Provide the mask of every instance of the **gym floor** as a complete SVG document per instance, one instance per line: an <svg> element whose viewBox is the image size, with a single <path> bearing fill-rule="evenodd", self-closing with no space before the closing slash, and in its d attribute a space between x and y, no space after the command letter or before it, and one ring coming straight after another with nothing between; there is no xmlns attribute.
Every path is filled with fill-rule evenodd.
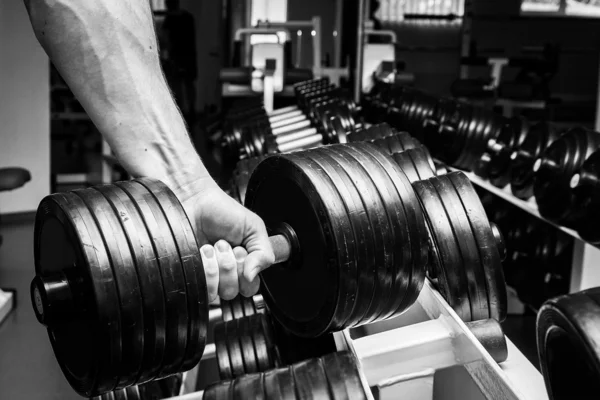
<svg viewBox="0 0 600 400"><path fill-rule="evenodd" d="M33 215L26 219L17 220L3 219L0 225L0 233L4 238L4 242L0 249L0 287L17 289L17 307L0 326L0 399L18 399L39 400L59 399L63 400L81 399L69 386L55 360L46 332L37 321L32 310L29 295L29 284L33 276ZM503 324L506 335L515 343L534 365L538 366L535 344L535 315L526 316L509 316Z"/></svg>

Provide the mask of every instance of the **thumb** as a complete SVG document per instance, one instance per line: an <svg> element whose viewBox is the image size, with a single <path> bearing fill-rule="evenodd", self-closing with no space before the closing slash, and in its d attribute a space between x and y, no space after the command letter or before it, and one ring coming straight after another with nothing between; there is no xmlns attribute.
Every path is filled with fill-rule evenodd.
<svg viewBox="0 0 600 400"><path fill-rule="evenodd" d="M259 273L274 263L275 259L274 253L268 235L264 222L257 216L253 214L251 225L250 233L245 241L244 246L248 252L248 255L244 263L244 276L249 282L253 282Z"/></svg>
<svg viewBox="0 0 600 400"><path fill-rule="evenodd" d="M274 257L270 258L268 255L261 251L256 251L249 254L246 259L244 265L244 278L249 282L253 282L257 278L258 274L273 264Z"/></svg>

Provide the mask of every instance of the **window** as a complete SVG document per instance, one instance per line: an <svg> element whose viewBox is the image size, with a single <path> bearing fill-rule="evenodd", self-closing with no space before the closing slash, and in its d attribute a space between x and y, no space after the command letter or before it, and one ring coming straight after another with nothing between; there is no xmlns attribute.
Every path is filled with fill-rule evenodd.
<svg viewBox="0 0 600 400"><path fill-rule="evenodd" d="M464 0L382 0L376 16L382 21L400 21L408 17L412 17L416 16L423 17L459 17L463 16L464 10Z"/></svg>
<svg viewBox="0 0 600 400"><path fill-rule="evenodd" d="M555 16L600 18L600 0L521 0L521 15L538 16Z"/></svg>

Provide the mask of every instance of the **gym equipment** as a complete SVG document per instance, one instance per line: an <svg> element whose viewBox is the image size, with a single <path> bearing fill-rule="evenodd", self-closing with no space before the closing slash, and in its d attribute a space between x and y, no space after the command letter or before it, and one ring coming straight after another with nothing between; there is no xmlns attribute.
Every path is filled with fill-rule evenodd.
<svg viewBox="0 0 600 400"><path fill-rule="evenodd" d="M526 200L533 196L533 189L534 175L533 166L535 162L540 156L554 141L560 137L562 133L555 125L544 121L533 125L529 130L527 136L519 148L514 150L510 155L511 163L511 172L510 183L512 193L518 198Z"/></svg>
<svg viewBox="0 0 600 400"><path fill-rule="evenodd" d="M489 180L493 185L501 188L506 186L510 181L512 161L510 157L513 151L521 146L526 139L529 129L529 123L524 117L515 117L507 121L507 122L502 128L500 133L496 139L491 139L488 143L485 151L481 156L474 171L478 175Z"/></svg>
<svg viewBox="0 0 600 400"><path fill-rule="evenodd" d="M284 368L273 369L265 373L245 375L232 381L218 382L206 388L203 396L203 400L234 400L251 398L256 399L304 399L308 398L327 399L367 399L361 380L357 361L350 352L337 352L318 358L309 359Z"/></svg>
<svg viewBox="0 0 600 400"><path fill-rule="evenodd" d="M594 399L600 391L600 319L600 288L594 288L552 299L546 302L540 309L537 316L537 340L540 363L550 400L577 399Z"/></svg>
<svg viewBox="0 0 600 400"><path fill-rule="evenodd" d="M580 128L573 128L564 134L547 148L535 162L533 166L534 176L534 195L541 215L554 222L577 229L575 214L573 207L573 194L570 186L570 182L574 173L594 151L600 147L600 133ZM584 226L588 221L583 221Z"/></svg>
<svg viewBox="0 0 600 400"><path fill-rule="evenodd" d="M573 218L578 232L583 239L588 242L596 245L600 244L600 233L597 228L600 214L599 180L600 168L600 151L596 151L586 160L575 174L571 177L570 184L573 196Z"/></svg>
<svg viewBox="0 0 600 400"><path fill-rule="evenodd" d="M93 397L92 400L139 400L162 399L177 395L182 384L182 374L179 373L160 380L153 381L143 384L132 386L122 389L117 390Z"/></svg>

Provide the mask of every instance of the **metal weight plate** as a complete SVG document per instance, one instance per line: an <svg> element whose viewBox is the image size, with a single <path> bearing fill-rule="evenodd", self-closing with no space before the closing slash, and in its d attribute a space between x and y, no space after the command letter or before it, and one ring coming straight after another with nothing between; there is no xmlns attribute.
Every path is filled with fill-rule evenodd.
<svg viewBox="0 0 600 400"><path fill-rule="evenodd" d="M409 234L407 226L407 219L402 201L393 182L381 164L380 164L367 153L359 147L354 147L354 145L346 145L343 150L356 160L357 164L361 166L371 177L383 202L388 221L388 225L391 229L392 237L394 243L409 243ZM378 298L382 305L382 309L379 315L373 316L373 320L378 319L391 314L394 310L389 308L395 304L394 298L398 295L395 290L397 277L401 274L397 269L402 269L404 260L410 260L410 251L409 246L396 245L392 247L392 261L389 268L386 272L386 286L384 286L384 292L379 293ZM408 280L405 276L403 280Z"/></svg>
<svg viewBox="0 0 600 400"><path fill-rule="evenodd" d="M370 223L360 196L356 188L340 164L334 160L326 149L316 149L306 155L320 165L332 180L336 182L336 187L346 206L347 213L351 221L355 238L358 269L356 277L358 285L351 315L348 321L349 326L352 326L363 318L373 296L375 273L376 268L374 253L373 233Z"/></svg>
<svg viewBox="0 0 600 400"><path fill-rule="evenodd" d="M263 374L250 374L237 378L234 382L234 386L233 393L234 391L233 399L235 400L258 399L256 400L265 399L265 394L263 381L264 377Z"/></svg>
<svg viewBox="0 0 600 400"><path fill-rule="evenodd" d="M357 269L356 260L356 248L352 231L352 226L334 182L328 179L327 174L320 168L318 164L312 161L304 153L301 155L289 155L293 160L306 171L310 173L314 179L319 181L321 186L320 193L330 201L328 207L331 213L339 216L337 222L339 229L335 231L340 235L339 244L337 251L339 263L338 266L338 277L339 281L338 288L338 306L333 318L333 325L342 330L353 308L353 298L355 297L357 288L356 273Z"/></svg>
<svg viewBox="0 0 600 400"><path fill-rule="evenodd" d="M246 374L242 350L238 336L239 334L238 329L238 319L233 320L225 323L224 329L225 337L225 342L227 346L232 373L234 378L242 376Z"/></svg>
<svg viewBox="0 0 600 400"><path fill-rule="evenodd" d="M353 229L352 221L352 217L348 212L347 208L343 199L342 191L338 188L339 182L335 181L331 178L320 164L311 158L312 151L307 151L302 154L304 160L299 162L305 163L305 168L310 168L313 172L323 183L328 185L335 196L336 214L346 216L339 221L343 228L345 245L345 249L348 254L348 262L340 272L340 292L339 296L340 308L337 318L337 327L346 327L355 303L358 286L357 277L358 266L357 261L357 256L358 248Z"/></svg>
<svg viewBox="0 0 600 400"><path fill-rule="evenodd" d="M35 266L37 276L43 278L58 273L69 273L77 278L77 282L69 280L70 286L90 284L89 288L81 287L81 292L92 295L81 299L73 306L80 306L87 315L96 315L93 319L76 318L56 325L48 322L48 333L57 360L66 378L75 391L84 396L90 397L113 390L118 382L118 369L122 359L120 329L119 305L116 285L113 278L109 260L100 235L87 208L80 198L70 193L57 193L43 199L37 211L34 232L34 244ZM86 245L94 243L98 249Z"/></svg>
<svg viewBox="0 0 600 400"><path fill-rule="evenodd" d="M376 268L374 276L374 285L373 296L370 300L370 305L366 312L364 318L357 324L362 324L381 313L383 304L378 299L378 295L387 293L382 293L388 282L386 274L390 269L393 261L392 257L393 239L391 229L388 224L386 212L383 203L375 186L368 174L361 168L356 165L356 160L342 150L343 145L333 145L326 148L328 153L334 160L340 164L355 186L362 199L365 211L371 224L373 235L373 242L375 245L375 264Z"/></svg>
<svg viewBox="0 0 600 400"><path fill-rule="evenodd" d="M249 325L255 352L258 371L263 372L275 367L275 362L269 349L269 345L267 342L266 327L268 323L267 318L264 314L257 314L250 317Z"/></svg>
<svg viewBox="0 0 600 400"><path fill-rule="evenodd" d="M233 372L231 362L229 356L229 352L227 344L227 339L225 327L230 321L226 322L219 322L215 323L213 331L214 337L215 351L219 375L222 380L231 379L233 378Z"/></svg>
<svg viewBox="0 0 600 400"><path fill-rule="evenodd" d="M493 318L500 322L505 319L507 310L507 297L506 286L497 242L480 200L468 177L464 173L458 172L454 172L446 175L451 180L459 195L470 222L475 239L478 245L480 256L484 270L484 275L487 281L488 302L490 310L490 318Z"/></svg>
<svg viewBox="0 0 600 400"><path fill-rule="evenodd" d="M295 364L291 366L295 382L296 392L298 398L303 399L327 399L329 395L328 385L326 377L323 372L319 359L310 359Z"/></svg>
<svg viewBox="0 0 600 400"><path fill-rule="evenodd" d="M101 234L109 256L119 296L121 321L121 335L123 360L121 364L120 381L116 387L122 388L135 384L140 376L144 349L144 333L143 308L141 290L138 280L138 273L123 230L116 215L108 201L98 192L92 189L85 189L72 192L83 200L94 219Z"/></svg>
<svg viewBox="0 0 600 400"><path fill-rule="evenodd" d="M361 381L358 368L358 364L353 354L348 351L334 353L327 355L322 358L323 365L326 372L330 387L332 387L334 381L336 387L340 386L340 381L344 384L346 397L334 397L335 400L341 398L351 400L365 400L367 397ZM341 390L335 392L342 394Z"/></svg>
<svg viewBox="0 0 600 400"><path fill-rule="evenodd" d="M141 263L139 269L144 269L145 274L159 273L163 297L153 296L155 302L163 301L164 313L165 322L160 321L156 333L158 352L155 357L160 361L157 371L155 375L163 376L175 371L176 366L180 364L184 356L185 347L187 342L186 332L181 330L181 326L187 326L187 308L185 297L180 294L185 291L185 284L181 271L180 260L166 221L158 205L145 189L137 183L129 182L119 182L117 186L112 185L96 187L109 201L121 220L130 241L139 243L143 248L138 249L139 254L137 260ZM157 307L156 303L148 303L146 309L152 310ZM145 374L148 379L153 377ZM149 279L156 279L153 275ZM146 292L151 289L147 287ZM164 326L165 332L161 330Z"/></svg>
<svg viewBox="0 0 600 400"><path fill-rule="evenodd" d="M256 314L257 312L254 302L253 297L245 297L241 295L239 297L242 304L243 312L244 316L248 316Z"/></svg>
<svg viewBox="0 0 600 400"><path fill-rule="evenodd" d="M244 318L244 312L243 307L241 301L240 295L239 295L235 297L237 298L232 299L231 303L232 305L232 311L234 319Z"/></svg>
<svg viewBox="0 0 600 400"><path fill-rule="evenodd" d="M228 381L223 381L212 384L205 389L203 396L203 400L234 400L234 380L226 380Z"/></svg>
<svg viewBox="0 0 600 400"><path fill-rule="evenodd" d="M598 345L600 334L598 316L600 312L600 298L597 287L596 288L552 299L546 302L539 310L536 323L538 351L542 373L544 378L549 396L552 400L562 400L579 398L584 399L593 398L600 388L600 352Z"/></svg>
<svg viewBox="0 0 600 400"><path fill-rule="evenodd" d="M408 221L406 225L409 233L408 240L409 246L402 246L410 249L410 258L404 259L401 264L402 268L397 268L396 285L396 293L403 293L403 296L396 296L394 306L398 306L391 316L402 312L412 305L416 300L424 283L425 275L425 267L427 263L428 237L423 211L420 205L415 192L409 180L396 163L373 145L369 143L360 143L352 146L358 146L373 157L385 170L393 182L400 198Z"/></svg>
<svg viewBox="0 0 600 400"><path fill-rule="evenodd" d="M140 391L138 385L134 385L136 386L132 386L125 389L127 397L127 400L143 400L141 396Z"/></svg>
<svg viewBox="0 0 600 400"><path fill-rule="evenodd" d="M398 165L406 175L410 182L414 182L420 180L428 179L435 176L435 167L432 163L431 157L425 147L422 148L410 149L403 152L393 154L392 158Z"/></svg>
<svg viewBox="0 0 600 400"><path fill-rule="evenodd" d="M272 229L284 221L293 228L297 236L302 253L294 256L291 264L298 263L291 268L286 264L273 266L261 273L262 286L261 291L265 301L274 317L291 331L303 337L318 336L331 328L338 301L339 272L338 259L339 226L334 220L339 216L331 214L328 206L331 199L323 198L321 189L322 185L285 155L275 155L266 159L257 167L250 180L245 202L245 206L263 218L268 228ZM296 282L291 287L288 282Z"/></svg>
<svg viewBox="0 0 600 400"><path fill-rule="evenodd" d="M346 385L346 376L344 376L343 372L338 363L341 353L332 353L327 355L326 355L320 359L322 365L325 371L332 400L346 400L351 398L351 394Z"/></svg>
<svg viewBox="0 0 600 400"><path fill-rule="evenodd" d="M222 300L221 298L220 302L220 306L222 313L222 321L226 322L234 319L232 307L230 301Z"/></svg>
<svg viewBox="0 0 600 400"><path fill-rule="evenodd" d="M392 154L393 153L389 146L389 143L383 138L379 138L375 139L370 141L370 142L377 146L388 154Z"/></svg>
<svg viewBox="0 0 600 400"><path fill-rule="evenodd" d="M428 180L415 182L413 185L425 212L426 219L430 229L432 244L436 248L439 258L430 260L437 276L441 293L463 321L472 321L467 279L461 270L463 261L449 221L440 198L431 181L439 178L432 178Z"/></svg>
<svg viewBox="0 0 600 400"><path fill-rule="evenodd" d="M284 367L286 368L273 369L264 373L264 386L266 399L271 400L279 399L286 400L296 400L295 389L293 385L293 381L290 376L290 367ZM280 380L284 380L284 382L280 384Z"/></svg>
<svg viewBox="0 0 600 400"><path fill-rule="evenodd" d="M239 341L241 351L243 359L244 369L246 373L254 373L258 371L254 342L253 343L250 321L249 317L245 317L229 322L230 324L237 323L237 331L236 335Z"/></svg>
<svg viewBox="0 0 600 400"><path fill-rule="evenodd" d="M209 308L208 297L208 292L204 270L198 245L192 226L182 206L173 192L162 182L145 178L135 180L147 188L155 197L165 213L178 247L185 276L188 305L190 316L188 330L188 344L184 361L180 368L179 372L191 369L200 361L206 341Z"/></svg>
<svg viewBox="0 0 600 400"><path fill-rule="evenodd" d="M472 321L481 320L490 318L486 281L484 271L475 239L468 219L462 203L450 179L446 176L441 176L436 179L431 179L430 181L436 189L443 204L461 254L463 264L458 266L458 273L464 273L468 283L468 287Z"/></svg>
<svg viewBox="0 0 600 400"><path fill-rule="evenodd" d="M274 325L276 322L266 314L261 314L262 316L261 321L262 329L269 357L270 363L269 369L277 367L283 365L280 354L278 344L276 340L274 329ZM317 339L309 339L303 338L308 341L313 341L317 342Z"/></svg>

